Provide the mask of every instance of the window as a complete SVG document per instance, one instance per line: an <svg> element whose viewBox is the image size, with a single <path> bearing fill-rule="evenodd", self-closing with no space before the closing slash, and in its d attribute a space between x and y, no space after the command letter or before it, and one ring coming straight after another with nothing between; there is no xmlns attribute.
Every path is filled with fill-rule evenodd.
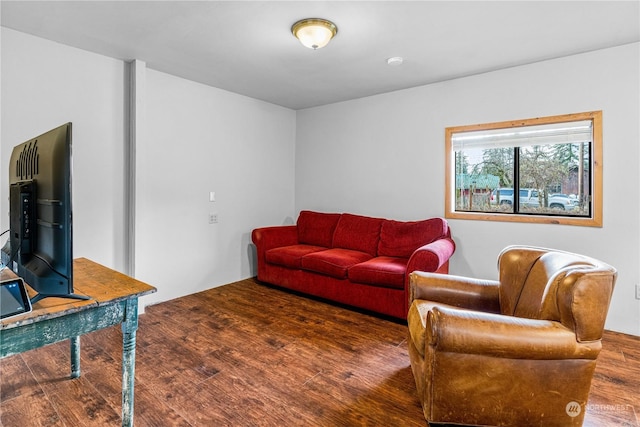
<svg viewBox="0 0 640 427"><path fill-rule="evenodd" d="M593 226L602 226L602 111L592 112L495 123L446 128L446 187L445 214L446 218L500 221L533 222Z"/></svg>

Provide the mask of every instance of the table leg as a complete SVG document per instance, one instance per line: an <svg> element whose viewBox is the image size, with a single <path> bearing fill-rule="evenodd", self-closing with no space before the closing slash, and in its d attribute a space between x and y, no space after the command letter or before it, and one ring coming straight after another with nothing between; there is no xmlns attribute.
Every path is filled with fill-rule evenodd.
<svg viewBox="0 0 640 427"><path fill-rule="evenodd" d="M123 338L122 379L122 427L133 427L134 403L135 358L136 332L138 325L138 298L133 298L126 301L125 316L122 326Z"/></svg>
<svg viewBox="0 0 640 427"><path fill-rule="evenodd" d="M76 378L80 377L81 373L80 362L80 338L81 337L77 336L70 339L71 368L71 378Z"/></svg>

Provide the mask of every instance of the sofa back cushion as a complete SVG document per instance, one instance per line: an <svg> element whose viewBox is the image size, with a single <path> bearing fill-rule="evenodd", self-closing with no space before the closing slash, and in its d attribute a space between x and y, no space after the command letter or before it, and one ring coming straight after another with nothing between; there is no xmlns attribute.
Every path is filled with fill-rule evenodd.
<svg viewBox="0 0 640 427"><path fill-rule="evenodd" d="M432 218L427 220L403 222L392 220L386 220L382 223L379 242L377 250L379 256L387 256L408 258L417 248L430 243L440 238L449 236L448 226L447 221L441 218Z"/></svg>
<svg viewBox="0 0 640 427"><path fill-rule="evenodd" d="M333 237L333 247L338 248L349 249L367 253L372 256L376 256L381 226L384 219L361 216L345 213L340 216Z"/></svg>
<svg viewBox="0 0 640 427"><path fill-rule="evenodd" d="M299 243L330 248L332 244L333 237L336 226L341 216L339 213L324 213L304 210L300 212L297 222L298 234L298 239Z"/></svg>

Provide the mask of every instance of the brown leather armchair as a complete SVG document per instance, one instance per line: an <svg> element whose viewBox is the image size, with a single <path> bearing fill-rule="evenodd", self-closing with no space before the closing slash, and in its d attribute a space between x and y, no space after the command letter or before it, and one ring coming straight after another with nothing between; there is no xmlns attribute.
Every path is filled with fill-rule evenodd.
<svg viewBox="0 0 640 427"><path fill-rule="evenodd" d="M501 252L498 259L499 281L485 280L433 273L415 272L411 274L408 319L410 361L424 415L429 423L449 423L469 425L512 426L580 426L583 420L596 360L601 348L601 337L617 273L613 267L592 258L556 250L524 246L509 246Z"/></svg>

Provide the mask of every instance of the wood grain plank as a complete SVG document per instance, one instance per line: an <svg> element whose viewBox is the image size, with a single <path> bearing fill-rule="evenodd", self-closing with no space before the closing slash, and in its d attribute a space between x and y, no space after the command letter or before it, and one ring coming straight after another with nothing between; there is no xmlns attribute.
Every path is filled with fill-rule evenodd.
<svg viewBox="0 0 640 427"><path fill-rule="evenodd" d="M28 395L22 395L16 398L0 401L0 425L4 427L32 426L53 427L64 427L69 426L61 418L56 409L51 401L42 390L38 391L34 390L34 392Z"/></svg>

